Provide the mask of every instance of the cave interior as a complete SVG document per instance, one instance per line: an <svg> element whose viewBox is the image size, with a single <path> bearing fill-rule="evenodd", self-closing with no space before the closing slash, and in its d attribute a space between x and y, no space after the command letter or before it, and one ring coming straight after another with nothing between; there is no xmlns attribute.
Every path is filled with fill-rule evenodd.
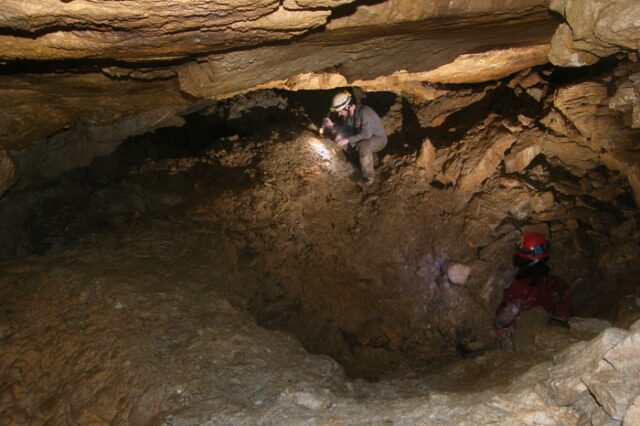
<svg viewBox="0 0 640 426"><path fill-rule="evenodd" d="M10 2L0 19L0 184L0 424L336 424L523 424L640 425L640 80L638 6L635 1L431 1L419 6L402 1L296 0L248 2L95 2L88 0ZM571 287L572 316L560 321L539 306L522 312L509 336L497 336L494 314L517 271L512 258L524 232L541 232L550 242L549 268ZM375 180L361 189L358 152L341 150L321 129L335 93L345 90L380 116L389 140L375 156Z"/></svg>

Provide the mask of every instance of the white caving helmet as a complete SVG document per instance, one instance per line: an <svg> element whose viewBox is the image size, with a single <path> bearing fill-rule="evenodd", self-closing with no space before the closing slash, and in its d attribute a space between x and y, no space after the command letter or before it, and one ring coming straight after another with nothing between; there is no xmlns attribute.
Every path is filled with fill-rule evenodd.
<svg viewBox="0 0 640 426"><path fill-rule="evenodd" d="M343 90L345 91L338 92L333 98L331 109L331 111L336 112L342 111L344 109L349 106L351 102L352 96L349 91Z"/></svg>

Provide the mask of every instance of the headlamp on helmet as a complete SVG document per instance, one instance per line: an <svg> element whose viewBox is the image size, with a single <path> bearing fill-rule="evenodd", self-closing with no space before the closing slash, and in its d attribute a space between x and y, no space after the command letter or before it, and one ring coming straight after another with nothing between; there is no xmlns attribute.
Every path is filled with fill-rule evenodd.
<svg viewBox="0 0 640 426"><path fill-rule="evenodd" d="M338 112L343 110L348 107L351 103L352 96L349 92L345 90L337 93L333 98L332 102L331 111L334 112Z"/></svg>
<svg viewBox="0 0 640 426"><path fill-rule="evenodd" d="M522 236L521 242L516 248L515 255L530 260L541 260L549 257L550 242L541 234L537 232L525 232Z"/></svg>

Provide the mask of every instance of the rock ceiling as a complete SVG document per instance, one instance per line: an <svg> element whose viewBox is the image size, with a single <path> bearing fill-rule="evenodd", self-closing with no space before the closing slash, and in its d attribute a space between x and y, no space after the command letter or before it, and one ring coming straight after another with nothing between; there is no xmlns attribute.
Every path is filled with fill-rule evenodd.
<svg viewBox="0 0 640 426"><path fill-rule="evenodd" d="M103 139L105 152L125 138L161 127L181 125L182 115L201 108L213 101L260 88L325 89L351 85L365 89L413 93L428 99L437 96L424 83L467 83L494 80L549 61L562 66L588 65L618 52L632 53L638 49L640 8L635 0L607 1L543 0L441 1L262 0L258 1L186 0L161 1L45 0L39 1L7 0L0 11L0 165L0 195L21 175L11 159L30 147L49 143L54 135L67 141L83 138ZM640 125L637 89L632 82L621 108L633 111L633 127Z"/></svg>

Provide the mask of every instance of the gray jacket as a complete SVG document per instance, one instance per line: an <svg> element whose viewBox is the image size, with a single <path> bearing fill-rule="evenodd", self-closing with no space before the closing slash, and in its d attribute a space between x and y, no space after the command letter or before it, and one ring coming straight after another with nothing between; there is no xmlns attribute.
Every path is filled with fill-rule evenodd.
<svg viewBox="0 0 640 426"><path fill-rule="evenodd" d="M387 136L380 118L376 112L368 106L359 104L356 108L352 117L347 117L344 121L345 127L350 128L352 134L348 139L350 146L355 147L359 141L369 139L374 136L377 136L383 139L385 144L387 143Z"/></svg>

